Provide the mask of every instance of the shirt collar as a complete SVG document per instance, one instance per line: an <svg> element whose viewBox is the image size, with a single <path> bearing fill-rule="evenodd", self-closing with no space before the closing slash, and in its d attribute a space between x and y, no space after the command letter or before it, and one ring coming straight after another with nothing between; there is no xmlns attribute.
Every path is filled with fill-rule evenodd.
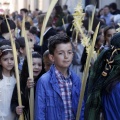
<svg viewBox="0 0 120 120"><path fill-rule="evenodd" d="M55 74L59 80L60 79L66 80L70 79L71 75L70 69L68 67L68 76L67 77L63 77L65 76L58 70L57 69L54 64L55 72Z"/></svg>

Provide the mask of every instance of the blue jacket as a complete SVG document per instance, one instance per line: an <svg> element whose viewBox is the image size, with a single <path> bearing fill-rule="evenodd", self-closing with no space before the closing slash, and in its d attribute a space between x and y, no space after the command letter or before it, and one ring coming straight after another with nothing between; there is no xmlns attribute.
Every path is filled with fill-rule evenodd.
<svg viewBox="0 0 120 120"><path fill-rule="evenodd" d="M59 90L58 80L56 79L55 72L53 64L50 69L47 73L43 74L41 78L38 81L36 91L35 108L35 120L65 120L64 107L63 101L60 94L60 88ZM76 116L78 103L79 99L81 85L80 80L75 73L71 72L71 77L73 85L72 90L72 106L75 117ZM84 118L84 104L82 107L81 118L80 120L83 120Z"/></svg>
<svg viewBox="0 0 120 120"><path fill-rule="evenodd" d="M103 109L104 117L105 120L120 120L120 82L118 82L112 89L110 93L108 94L109 93L104 93L102 99L102 105Z"/></svg>

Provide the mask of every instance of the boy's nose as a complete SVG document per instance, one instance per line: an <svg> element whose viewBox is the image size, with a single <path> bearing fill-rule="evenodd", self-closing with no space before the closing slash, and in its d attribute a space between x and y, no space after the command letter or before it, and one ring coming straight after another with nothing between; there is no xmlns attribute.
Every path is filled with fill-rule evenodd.
<svg viewBox="0 0 120 120"><path fill-rule="evenodd" d="M11 63L11 60L9 58L8 63Z"/></svg>
<svg viewBox="0 0 120 120"><path fill-rule="evenodd" d="M65 53L64 57L67 58L68 58L68 53Z"/></svg>

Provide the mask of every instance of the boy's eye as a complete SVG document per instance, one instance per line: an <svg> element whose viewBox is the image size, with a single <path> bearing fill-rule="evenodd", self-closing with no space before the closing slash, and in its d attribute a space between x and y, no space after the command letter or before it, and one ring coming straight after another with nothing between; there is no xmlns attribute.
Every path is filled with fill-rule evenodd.
<svg viewBox="0 0 120 120"><path fill-rule="evenodd" d="M11 60L14 60L12 56Z"/></svg>
<svg viewBox="0 0 120 120"><path fill-rule="evenodd" d="M60 55L63 53L58 53Z"/></svg>
<svg viewBox="0 0 120 120"><path fill-rule="evenodd" d="M7 58L5 58L2 60L7 61Z"/></svg>
<svg viewBox="0 0 120 120"><path fill-rule="evenodd" d="M67 53L71 54L74 52L70 51Z"/></svg>

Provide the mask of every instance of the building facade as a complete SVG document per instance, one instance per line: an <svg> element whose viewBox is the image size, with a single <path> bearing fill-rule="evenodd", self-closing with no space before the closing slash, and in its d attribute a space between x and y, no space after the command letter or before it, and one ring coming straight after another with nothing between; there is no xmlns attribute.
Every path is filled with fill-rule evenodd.
<svg viewBox="0 0 120 120"><path fill-rule="evenodd" d="M11 14L14 11L20 11L21 8L26 8L32 11L36 9L37 7L40 10L44 11L42 12L47 12L48 6L49 8L50 2L53 0L0 0L0 9L4 9L2 10L9 9ZM83 1L82 3L84 8L87 4L93 4L97 3L97 7L100 8L101 8L106 5L110 4L112 2L116 2L118 6L119 9L120 5L120 0L81 0ZM58 4L62 5L63 6L65 4L69 5L68 6L69 11L72 13L74 12L74 8L75 8L79 1L80 0L58 0Z"/></svg>

